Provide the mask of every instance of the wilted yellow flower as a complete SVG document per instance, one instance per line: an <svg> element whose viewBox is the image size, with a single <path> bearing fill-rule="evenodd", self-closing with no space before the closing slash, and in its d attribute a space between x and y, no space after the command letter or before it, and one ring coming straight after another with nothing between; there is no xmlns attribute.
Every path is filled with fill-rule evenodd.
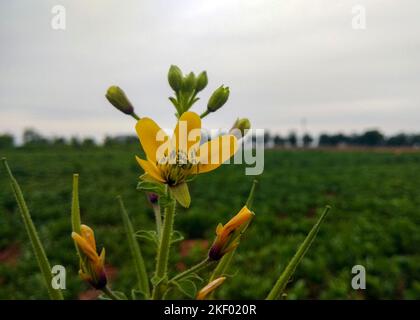
<svg viewBox="0 0 420 320"><path fill-rule="evenodd" d="M166 134L151 118L143 118L137 122L136 129L138 135L142 146L147 158L147 161L136 156L137 161L146 173L141 179L163 183L168 185L176 198L183 206L189 206L189 195L186 183L191 177L197 174L211 171L217 168L224 162L230 158L237 150L237 139L232 135L223 135L203 144L200 147L201 131L201 121L200 116L193 112L186 112L180 117L171 140Z"/></svg>
<svg viewBox="0 0 420 320"><path fill-rule="evenodd" d="M225 281L226 277L220 277L212 281L200 290L197 295L196 299L198 300L202 300L206 299L206 297L220 286Z"/></svg>
<svg viewBox="0 0 420 320"><path fill-rule="evenodd" d="M81 257L79 274L83 280L89 282L94 288L99 289L103 288L107 285L107 280L105 271L104 267L105 255L105 249L103 248L99 256L97 252L95 239L93 230L85 225L81 225L81 235L73 231L71 236L76 243L80 252Z"/></svg>
<svg viewBox="0 0 420 320"><path fill-rule="evenodd" d="M217 226L216 233L216 238L209 252L209 256L210 260L218 260L222 258L224 254L232 250L238 246L241 233L246 227L254 215L245 205L239 213L234 216L229 222L224 225L220 224Z"/></svg>

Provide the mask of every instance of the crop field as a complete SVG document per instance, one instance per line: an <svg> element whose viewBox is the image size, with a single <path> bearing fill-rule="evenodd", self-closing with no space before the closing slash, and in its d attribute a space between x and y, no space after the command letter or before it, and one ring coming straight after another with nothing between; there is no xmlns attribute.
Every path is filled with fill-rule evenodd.
<svg viewBox="0 0 420 320"><path fill-rule="evenodd" d="M310 250L298 268L287 289L287 299L420 299L420 153L412 153L355 151L347 152L319 150L296 151L292 150L267 150L265 154L265 169L259 180L253 207L256 215L239 248L230 271L235 277L228 278L217 294L218 298L252 299L265 297L275 281L326 205L331 205L332 209ZM141 171L134 159L138 148L117 146L110 148L88 147L83 148L57 147L1 150L0 155L6 157L21 187L51 263L65 266L67 275L65 299L91 298L96 295L77 275L78 261L70 235L71 231L70 216L72 172L80 173L80 191L82 221L94 228L99 247L105 246L107 254L107 268L112 288L130 294L129 289L135 277L116 197L122 195L136 229L147 230L153 228L153 213L143 193L135 190ZM177 209L175 228L191 240L174 243L172 259L183 262L170 264L171 271L182 270L201 260L213 240L217 224L227 222L243 205L254 177L245 175L243 165L224 166L216 172L198 177L190 185L192 203L190 209ZM2 167L0 173L0 299L48 298L5 173ZM366 290L354 290L351 285L353 265L363 265L366 270ZM155 262L154 247L146 240L139 240L150 274Z"/></svg>

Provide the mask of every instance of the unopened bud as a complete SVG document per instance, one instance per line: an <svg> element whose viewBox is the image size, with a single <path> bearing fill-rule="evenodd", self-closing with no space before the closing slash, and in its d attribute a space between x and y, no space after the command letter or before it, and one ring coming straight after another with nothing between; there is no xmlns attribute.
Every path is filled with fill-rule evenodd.
<svg viewBox="0 0 420 320"><path fill-rule="evenodd" d="M245 118L240 119L238 118L235 122L231 129L230 128L230 133L235 135L238 139L243 138L246 132L246 131L250 129L251 127L251 125L249 119Z"/></svg>
<svg viewBox="0 0 420 320"><path fill-rule="evenodd" d="M208 111L213 112L217 110L223 106L227 101L229 96L230 90L229 92L229 87L223 87L223 85L216 89L210 98L207 107Z"/></svg>
<svg viewBox="0 0 420 320"><path fill-rule="evenodd" d="M108 101L116 108L122 112L129 115L133 114L134 110L134 109L131 103L124 92L120 87L116 86L111 86L107 91L106 95L105 95Z"/></svg>
<svg viewBox="0 0 420 320"><path fill-rule="evenodd" d="M201 91L207 86L208 82L207 74L206 71L204 71L200 73L197 78L196 90L197 92Z"/></svg>
<svg viewBox="0 0 420 320"><path fill-rule="evenodd" d="M200 290L197 295L196 299L199 300L205 300L209 295L210 294L214 292L219 286L223 284L223 283L226 279L226 277L220 277L212 281Z"/></svg>
<svg viewBox="0 0 420 320"><path fill-rule="evenodd" d="M182 91L187 92L191 92L196 88L197 80L194 73L192 72L191 72L183 79Z"/></svg>
<svg viewBox="0 0 420 320"><path fill-rule="evenodd" d="M216 233L216 238L209 251L209 259L213 261L219 260L227 253L236 248L239 244L240 237L242 233L246 228L253 217L254 213L249 210L245 205L239 213L234 216L229 222L224 225L220 224L217 226Z"/></svg>
<svg viewBox="0 0 420 320"><path fill-rule="evenodd" d="M79 274L81 278L91 284L96 289L101 289L105 287L107 283L107 279L104 266L105 260L105 248L102 249L100 255L98 255L94 233L92 229L85 225L80 225L80 234L73 231L71 235L77 246L80 253L80 267Z"/></svg>
<svg viewBox="0 0 420 320"><path fill-rule="evenodd" d="M169 84L174 91L177 92L180 90L181 90L183 82L183 76L182 72L179 67L175 66L176 65L171 65L171 66L168 73L168 80Z"/></svg>
<svg viewBox="0 0 420 320"><path fill-rule="evenodd" d="M149 202L153 205L156 205L158 202L159 198L158 194L151 192L147 192L146 195L147 193L147 198Z"/></svg>

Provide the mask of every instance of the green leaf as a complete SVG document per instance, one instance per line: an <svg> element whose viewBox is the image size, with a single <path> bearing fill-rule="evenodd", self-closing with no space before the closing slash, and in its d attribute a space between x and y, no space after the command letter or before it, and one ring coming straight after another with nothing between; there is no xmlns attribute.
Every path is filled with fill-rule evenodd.
<svg viewBox="0 0 420 320"><path fill-rule="evenodd" d="M150 294L150 290L148 277L143 257L137 240L134 231L131 221L126 210L123 202L121 196L118 196L117 198L119 202L124 226L127 237L128 244L130 249L134 264L138 283L138 289L142 290L148 297Z"/></svg>
<svg viewBox="0 0 420 320"><path fill-rule="evenodd" d="M190 298L194 298L196 295L197 291L197 287L193 281L189 279L184 279L180 281L173 281L172 283L183 293Z"/></svg>
<svg viewBox="0 0 420 320"><path fill-rule="evenodd" d="M123 292L119 291L112 291L112 292L118 300L128 300L128 299L127 295ZM112 300L111 298L104 293L103 293L97 297L99 298L97 299L102 300Z"/></svg>
<svg viewBox="0 0 420 320"><path fill-rule="evenodd" d="M181 233L181 232L175 230L172 232L171 241L171 245L177 242L179 242L183 240L184 240L184 236Z"/></svg>
<svg viewBox="0 0 420 320"><path fill-rule="evenodd" d="M145 175L142 175L141 178L142 180L139 182L137 186L137 190L148 192L152 192L158 194L159 196L159 204L163 207L169 206L172 200L169 196L168 198L168 194L166 191L166 185L155 181L148 180L144 180Z"/></svg>
<svg viewBox="0 0 420 320"><path fill-rule="evenodd" d="M189 192L187 183L184 182L172 187L170 187L170 190L173 196L181 206L187 208L190 206L191 200Z"/></svg>
<svg viewBox="0 0 420 320"><path fill-rule="evenodd" d="M162 196L166 194L166 188L164 184L152 181L146 180L141 180L138 184L137 186L137 190L152 192Z"/></svg>
<svg viewBox="0 0 420 320"><path fill-rule="evenodd" d="M146 300L148 299L148 295L146 295L143 291L135 289L134 288L131 292L132 301L133 300Z"/></svg>
<svg viewBox="0 0 420 320"><path fill-rule="evenodd" d="M158 277L155 275L151 278L151 282L154 287L155 287L162 283L162 282L166 282L167 280L167 276L162 277Z"/></svg>
<svg viewBox="0 0 420 320"><path fill-rule="evenodd" d="M140 230L135 233L135 235L136 237L142 239L153 242L157 247L159 243L159 241L158 236L156 231L152 230Z"/></svg>
<svg viewBox="0 0 420 320"><path fill-rule="evenodd" d="M205 280L197 274L196 273L192 273L191 275L186 278L190 277L195 279L201 282L202 282Z"/></svg>
<svg viewBox="0 0 420 320"><path fill-rule="evenodd" d="M246 206L247 206L249 210L251 210L254 198L255 191L258 180L254 179L253 182L251 189L249 193L248 198L246 202Z"/></svg>
<svg viewBox="0 0 420 320"><path fill-rule="evenodd" d="M103 293L102 293L98 296L98 300L112 300L112 299L108 297L108 296Z"/></svg>
<svg viewBox="0 0 420 320"><path fill-rule="evenodd" d="M322 223L329 211L331 207L327 206L315 225L312 228L303 242L300 246L296 253L278 279L276 283L266 298L266 300L274 300L284 293L285 288L289 280L295 271L300 262L310 247L316 236L319 230Z"/></svg>
<svg viewBox="0 0 420 320"><path fill-rule="evenodd" d="M50 299L55 300L63 300L63 298L61 290L52 288L51 282L52 278L51 269L50 265L43 246L39 238L38 233L30 215L29 209L27 207L23 194L17 181L14 177L8 165L6 158L3 158L2 161L5 169L9 177L10 183L17 202L20 210L22 219L34 252L39 267L44 279L46 287L48 291Z"/></svg>
<svg viewBox="0 0 420 320"><path fill-rule="evenodd" d="M72 196L71 213L71 217L72 231L77 232L75 233L81 234L81 219L80 215L79 194L79 175L77 174L73 174L73 185ZM75 247L77 255L77 256L81 258L82 256L80 253L79 248L75 241L74 242ZM81 262L83 264L82 259Z"/></svg>
<svg viewBox="0 0 420 320"><path fill-rule="evenodd" d="M177 110L178 112L179 107L178 102L174 97L170 97L168 98Z"/></svg>
<svg viewBox="0 0 420 320"><path fill-rule="evenodd" d="M200 283L204 281L202 277L201 277L196 273L192 273L188 275L183 279L195 280L199 281Z"/></svg>
<svg viewBox="0 0 420 320"><path fill-rule="evenodd" d="M128 300L128 299L127 295L123 292L119 291L113 291L113 293L118 299L123 300Z"/></svg>

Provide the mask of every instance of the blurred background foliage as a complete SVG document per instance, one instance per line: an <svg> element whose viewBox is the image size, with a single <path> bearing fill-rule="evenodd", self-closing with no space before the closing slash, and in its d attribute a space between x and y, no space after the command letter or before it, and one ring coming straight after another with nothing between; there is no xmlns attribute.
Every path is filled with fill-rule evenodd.
<svg viewBox="0 0 420 320"><path fill-rule="evenodd" d="M295 274L287 290L289 299L420 299L420 153L381 152L302 150L266 150L264 174L260 176L253 208L256 216L237 252L231 271L231 275L218 293L218 298L254 299L264 298L282 270L310 229L326 204L334 206L315 242ZM65 265L67 272L67 288L64 292L66 299L93 298L96 294L77 277L78 262L70 236L71 179L74 172L80 173L80 196L82 221L95 229L99 247L106 246L108 269L113 289L129 293L135 278L116 197L122 195L136 229L153 229L153 214L144 195L136 190L138 176L142 173L134 159L138 149L136 144L121 145L108 143L106 148L94 146L89 141L79 145L75 140L71 147L57 144L53 147L28 146L16 149L2 149L0 154L7 157L13 171L21 186L51 263ZM244 175L244 166L224 166L216 171L199 177L191 183L192 206L189 210L178 209L175 228L187 238L173 247L171 272L180 271L201 260L213 240L216 226L220 222L224 223L240 209L245 202L253 177ZM0 170L0 299L47 298L16 204L5 173ZM367 273L367 290L356 291L351 288L351 268L357 264L365 265ZM153 244L141 242L149 273L153 270L155 260Z"/></svg>

